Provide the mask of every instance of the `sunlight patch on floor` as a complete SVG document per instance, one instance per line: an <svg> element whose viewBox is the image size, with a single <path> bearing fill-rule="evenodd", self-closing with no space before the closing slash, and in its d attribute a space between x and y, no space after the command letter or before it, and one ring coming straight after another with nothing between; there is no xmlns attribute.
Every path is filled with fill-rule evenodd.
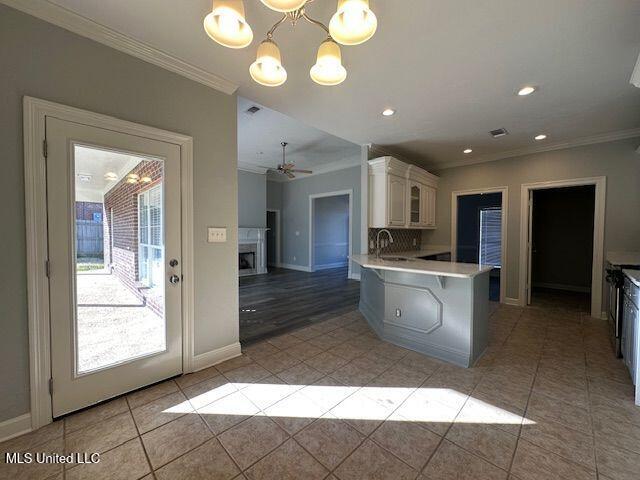
<svg viewBox="0 0 640 480"><path fill-rule="evenodd" d="M386 420L423 423L451 423L513 425L530 425L536 423L518 414L448 388L359 387L349 386L299 385L256 383L252 384L227 382L206 391L188 401L170 407L164 413L192 413L194 406L200 414L245 416L256 415L261 408L267 417L300 418L316 419L328 414L332 418L347 420ZM255 403L263 403L258 408ZM205 405L206 400L212 400Z"/></svg>

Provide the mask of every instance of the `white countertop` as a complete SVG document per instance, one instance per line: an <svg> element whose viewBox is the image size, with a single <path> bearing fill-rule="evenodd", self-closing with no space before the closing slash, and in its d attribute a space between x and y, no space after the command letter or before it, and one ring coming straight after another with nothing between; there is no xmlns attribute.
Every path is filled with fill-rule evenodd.
<svg viewBox="0 0 640 480"><path fill-rule="evenodd" d="M412 258L416 258L451 253L451 249L445 247L439 248L426 247L419 250L415 250L389 253L384 255Z"/></svg>
<svg viewBox="0 0 640 480"><path fill-rule="evenodd" d="M640 268L640 252L607 252L606 256L606 260L613 265L636 265Z"/></svg>
<svg viewBox="0 0 640 480"><path fill-rule="evenodd" d="M386 260L382 258L378 258L374 255L352 255L351 260L365 268L396 271L439 276L465 278L471 278L479 274L490 271L494 267L475 264L424 260L415 258L408 261L400 261ZM403 257L404 255L393 253L383 256L390 256Z"/></svg>
<svg viewBox="0 0 640 480"><path fill-rule="evenodd" d="M624 269L623 272L633 283L639 287L640 287L640 270L638 270Z"/></svg>

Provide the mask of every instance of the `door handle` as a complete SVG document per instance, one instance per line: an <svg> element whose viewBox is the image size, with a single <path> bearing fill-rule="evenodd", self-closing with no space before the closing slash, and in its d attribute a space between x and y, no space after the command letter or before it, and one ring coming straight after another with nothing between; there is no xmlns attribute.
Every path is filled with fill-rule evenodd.
<svg viewBox="0 0 640 480"><path fill-rule="evenodd" d="M180 277L177 275L174 274L169 277L169 282L172 284L178 284L180 281Z"/></svg>

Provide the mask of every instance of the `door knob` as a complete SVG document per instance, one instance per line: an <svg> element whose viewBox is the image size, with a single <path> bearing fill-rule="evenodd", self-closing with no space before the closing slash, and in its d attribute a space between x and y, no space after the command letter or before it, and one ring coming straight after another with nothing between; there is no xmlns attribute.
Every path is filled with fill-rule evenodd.
<svg viewBox="0 0 640 480"><path fill-rule="evenodd" d="M177 284L180 282L180 278L179 276L174 274L169 277L169 282L172 284Z"/></svg>

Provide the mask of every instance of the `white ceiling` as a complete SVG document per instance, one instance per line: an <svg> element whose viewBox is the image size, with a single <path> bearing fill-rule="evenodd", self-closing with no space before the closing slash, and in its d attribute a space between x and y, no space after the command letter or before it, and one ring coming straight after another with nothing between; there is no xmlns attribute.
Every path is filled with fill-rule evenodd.
<svg viewBox="0 0 640 480"><path fill-rule="evenodd" d="M274 89L253 84L247 71L265 31L280 17L256 0L245 0L247 18L254 31L253 45L240 51L223 48L209 39L202 29L202 19L211 6L211 0L171 0L51 0L57 4L208 71L217 74L239 85L239 94L314 127L357 144L373 142L413 159L435 166L487 157L534 146L533 136L541 132L549 135L548 143L565 143L579 138L640 127L640 90L628 83L640 49L640 0L537 0L530 2L507 0L468 0L448 1L424 0L371 0L379 21L378 32L367 44L343 48L343 60L349 74L346 82L336 87L320 87L310 80L308 70L315 60L315 50L324 37L322 30L303 22L294 29L287 24L275 33L290 77L285 85ZM335 0L317 0L307 8L310 15L327 22L335 8ZM525 84L537 84L541 90L528 98L515 97L514 90ZM488 130L505 126L511 134L498 140L489 137ZM388 105L399 111L394 117L384 118L379 112ZM469 146L475 150L471 156L463 156L462 149Z"/></svg>
<svg viewBox="0 0 640 480"><path fill-rule="evenodd" d="M145 158L123 153L76 145L74 155L76 200L102 202L104 194ZM106 173L116 173L116 179L111 181L105 178Z"/></svg>
<svg viewBox="0 0 640 480"><path fill-rule="evenodd" d="M350 142L305 125L299 121L239 96L238 101L238 161L240 167L275 167L282 162L282 151L281 142L285 141L289 143L286 149L286 161L295 163L298 168L321 170L341 165L350 166L360 161L360 147ZM252 106L258 106L262 110L252 115L245 111Z"/></svg>

